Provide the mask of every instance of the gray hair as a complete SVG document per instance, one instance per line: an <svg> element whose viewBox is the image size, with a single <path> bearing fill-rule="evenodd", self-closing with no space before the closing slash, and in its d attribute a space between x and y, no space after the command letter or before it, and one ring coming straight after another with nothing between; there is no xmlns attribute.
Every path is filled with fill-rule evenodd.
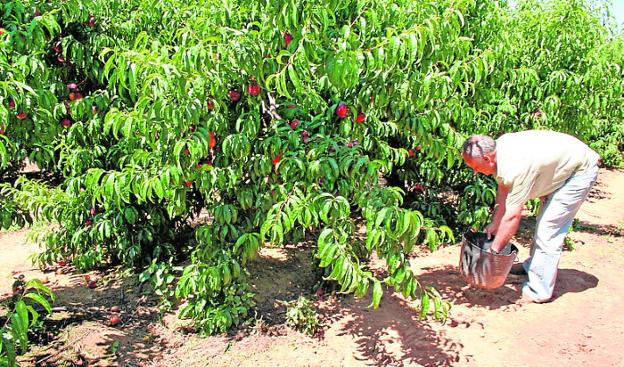
<svg viewBox="0 0 624 367"><path fill-rule="evenodd" d="M482 135L471 135L463 144L461 150L462 154L468 156L472 158L479 158L496 150L496 143L494 139L488 136Z"/></svg>

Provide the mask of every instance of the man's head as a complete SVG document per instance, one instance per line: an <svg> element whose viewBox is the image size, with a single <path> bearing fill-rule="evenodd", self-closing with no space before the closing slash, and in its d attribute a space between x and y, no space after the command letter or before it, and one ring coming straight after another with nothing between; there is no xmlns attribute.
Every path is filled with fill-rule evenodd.
<svg viewBox="0 0 624 367"><path fill-rule="evenodd" d="M462 148L462 156L467 165L472 168L475 172L490 175L495 174L497 169L496 156L496 142L491 137L482 135L473 135L464 142Z"/></svg>

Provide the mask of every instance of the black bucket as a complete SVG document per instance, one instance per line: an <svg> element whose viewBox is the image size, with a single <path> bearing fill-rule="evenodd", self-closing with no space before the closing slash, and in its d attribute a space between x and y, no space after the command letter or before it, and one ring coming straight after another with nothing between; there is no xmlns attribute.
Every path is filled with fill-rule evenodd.
<svg viewBox="0 0 624 367"><path fill-rule="evenodd" d="M459 267L462 276L466 282L473 286L484 289L495 289L501 287L504 283L517 256L518 248L511 243L507 245L511 247L510 251L500 251L508 254L494 254L489 251L482 249L487 239L486 233L469 231L463 234L460 260Z"/></svg>

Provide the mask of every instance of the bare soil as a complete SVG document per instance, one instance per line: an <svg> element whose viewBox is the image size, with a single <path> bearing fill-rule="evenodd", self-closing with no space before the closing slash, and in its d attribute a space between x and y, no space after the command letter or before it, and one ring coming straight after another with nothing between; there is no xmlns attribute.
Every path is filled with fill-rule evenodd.
<svg viewBox="0 0 624 367"><path fill-rule="evenodd" d="M325 295L314 303L322 318L322 330L313 338L284 326L284 307L274 300L294 300L301 294L311 296L314 280L310 248L305 245L280 249L264 248L251 269L253 285L258 294L256 324L225 335L203 338L188 332L188 326L170 314L161 315L152 296L129 278L124 279L115 272L89 274L98 279L98 288L87 289L83 274L73 274L70 267L42 272L34 268L26 258L38 249L26 239L26 231L0 233L0 294L9 295L13 278L20 274L47 280L59 297L55 305L59 309L47 323L45 334L26 356L19 358L22 366L219 366L507 366L624 366L624 311L624 271L624 171L602 170L598 182L578 216L578 222L572 236L577 249L563 253L554 299L546 304L515 305L523 277L510 275L505 285L493 292L469 288L458 274L459 246L451 245L432 253L423 250L416 253L411 261L421 283L435 286L453 305L446 324L417 319L416 304L387 291L378 310L368 309L369 299L356 300L349 296ZM535 218L526 217L514 242L520 245L520 260L527 256ZM110 306L120 306L122 323L114 327L109 325Z"/></svg>

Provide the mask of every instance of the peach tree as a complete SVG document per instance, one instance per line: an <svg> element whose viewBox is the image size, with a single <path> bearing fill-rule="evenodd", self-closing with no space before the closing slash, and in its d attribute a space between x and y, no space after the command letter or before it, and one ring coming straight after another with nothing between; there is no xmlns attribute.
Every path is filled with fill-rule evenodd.
<svg viewBox="0 0 624 367"><path fill-rule="evenodd" d="M179 315L196 319L199 330L208 334L223 331L247 318L253 305L246 264L261 248L312 239L317 243L314 255L325 279L336 281L341 292L370 297L376 308L388 286L421 304L421 316L445 317L448 306L433 289L419 283L408 260L416 245L433 248L454 241L454 232L486 223L494 194L492 182L476 178L462 166L457 150L467 133L498 133L540 127L570 131L589 141L614 165L621 164L622 105L621 36L613 35L583 1L552 1L546 8L529 1L513 10L495 1L448 0L439 2L366 0L182 2L71 0L67 1L8 1L0 8L0 117L0 164L2 171L0 222L3 228L38 221L55 223L37 236L46 249L36 258L42 264L70 258L79 270L118 264L140 270L142 281L150 280L166 306L179 306ZM41 181L16 173L25 157L42 168ZM373 253L387 264L384 273L372 272L367 264Z"/></svg>

